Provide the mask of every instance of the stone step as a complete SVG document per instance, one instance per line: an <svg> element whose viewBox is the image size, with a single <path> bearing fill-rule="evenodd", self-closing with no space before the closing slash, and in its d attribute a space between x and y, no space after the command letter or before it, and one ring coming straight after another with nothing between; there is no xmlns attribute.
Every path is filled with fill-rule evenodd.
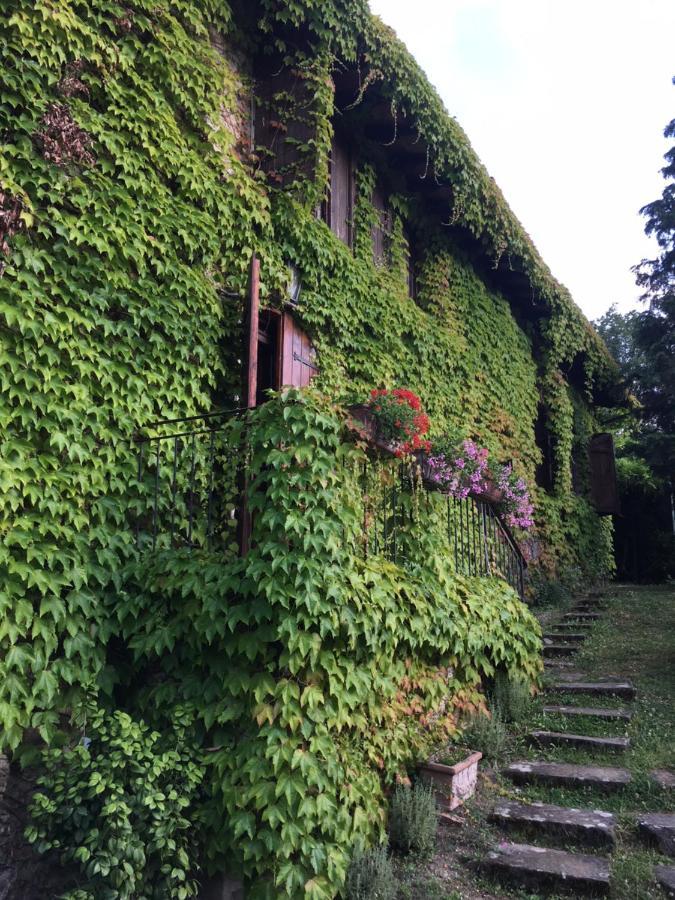
<svg viewBox="0 0 675 900"><path fill-rule="evenodd" d="M561 833L575 840L596 846L614 846L616 818L609 812L568 808L542 803L532 803L504 802L496 806L492 814L491 819L504 827L528 826L544 832L552 832L557 835Z"/></svg>
<svg viewBox="0 0 675 900"><path fill-rule="evenodd" d="M631 774L627 769L614 767L579 765L574 764L524 760L513 763L504 770L505 774L518 784L537 783L561 786L578 787L591 786L603 791L619 790L631 782Z"/></svg>
<svg viewBox="0 0 675 900"><path fill-rule="evenodd" d="M559 680L552 685L545 687L544 691L551 692L584 693L599 696L617 696L632 699L636 696L636 689L630 681L573 681Z"/></svg>
<svg viewBox="0 0 675 900"><path fill-rule="evenodd" d="M617 708L582 707L563 705L558 706L552 705L543 707L543 713L558 714L568 716L588 716L610 720L619 720L630 721L632 717L632 713L630 710Z"/></svg>
<svg viewBox="0 0 675 900"><path fill-rule="evenodd" d="M576 644L549 644L545 643L543 649L543 653L545 657L552 656L571 656L577 653L579 648Z"/></svg>
<svg viewBox="0 0 675 900"><path fill-rule="evenodd" d="M675 772L667 769L657 769L649 771L649 776L653 783L664 790L669 791L675 789Z"/></svg>
<svg viewBox="0 0 675 900"><path fill-rule="evenodd" d="M572 668L576 665L576 661L558 657L548 657L544 659L544 667L556 670L562 668Z"/></svg>
<svg viewBox="0 0 675 900"><path fill-rule="evenodd" d="M578 620L590 622L600 618L600 614L596 612L571 612L565 614L563 618L567 621L574 620Z"/></svg>
<svg viewBox="0 0 675 900"><path fill-rule="evenodd" d="M654 869L654 875L656 880L664 890L667 897L675 897L675 866L657 865Z"/></svg>
<svg viewBox="0 0 675 900"><path fill-rule="evenodd" d="M586 640L587 635L582 633L550 632L549 632L542 634L543 640L552 642L559 641L572 642L577 643Z"/></svg>
<svg viewBox="0 0 675 900"><path fill-rule="evenodd" d="M675 857L675 814L665 813L648 813L640 816L637 823L639 831L653 842L657 844L663 853L668 856Z"/></svg>
<svg viewBox="0 0 675 900"><path fill-rule="evenodd" d="M501 845L488 853L484 865L493 873L538 888L542 886L558 887L563 886L574 889L576 896L580 892L606 893L609 888L609 860L600 857L544 848L530 845L513 843Z"/></svg>
<svg viewBox="0 0 675 900"><path fill-rule="evenodd" d="M624 752L630 748L630 739L625 737L604 737L590 736L568 733L562 733L543 730L530 731L529 737L531 741L541 746L569 746L581 749L618 752Z"/></svg>

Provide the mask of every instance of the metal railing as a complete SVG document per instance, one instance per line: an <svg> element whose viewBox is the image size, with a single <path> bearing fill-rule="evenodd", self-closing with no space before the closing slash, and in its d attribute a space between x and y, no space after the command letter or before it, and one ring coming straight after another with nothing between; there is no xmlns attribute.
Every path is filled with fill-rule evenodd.
<svg viewBox="0 0 675 900"><path fill-rule="evenodd" d="M136 484L129 501L138 550L201 548L237 555L241 550L247 516L243 502L246 472L246 447L242 410L237 409L156 422L148 427L149 434L136 437ZM410 546L403 538L404 531L409 532L415 516L411 500L417 491L415 502L430 506L432 494L443 498L445 505L445 539L457 571L470 576L495 576L506 580L522 598L526 563L514 537L494 507L481 498L458 499L429 490L421 481L416 485L412 467L403 464L384 479L369 480L369 467L364 467L361 486L363 509L362 547L365 555L380 554L395 562L402 562Z"/></svg>
<svg viewBox="0 0 675 900"><path fill-rule="evenodd" d="M136 545L141 550L153 549L204 548L236 551L241 498L243 465L240 410L226 410L207 414L159 421L147 427L150 433L133 439L136 449L136 485L130 501Z"/></svg>
<svg viewBox="0 0 675 900"><path fill-rule="evenodd" d="M455 498L431 489L421 479L413 486L414 477L409 466L401 465L396 476L373 490L368 485L367 469L362 474L363 529L362 545L364 554L381 554L394 562L402 562L406 555L406 542L403 536L414 517L409 504L401 501L415 489L420 493L418 502L429 507L433 496L441 497L445 505L445 538L457 571L469 576L500 577L509 583L524 600L526 561L512 533L495 508L486 500L480 497Z"/></svg>
<svg viewBox="0 0 675 900"><path fill-rule="evenodd" d="M524 599L524 575L527 565L522 553L508 527L493 506L479 497L469 497L460 500L446 495L448 541L452 548L456 569L464 574L478 576L497 576L507 581L520 597Z"/></svg>

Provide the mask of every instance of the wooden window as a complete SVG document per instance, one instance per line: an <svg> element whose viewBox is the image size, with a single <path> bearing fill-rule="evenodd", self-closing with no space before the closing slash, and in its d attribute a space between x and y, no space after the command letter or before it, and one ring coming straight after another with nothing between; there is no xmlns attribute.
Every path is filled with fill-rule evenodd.
<svg viewBox="0 0 675 900"><path fill-rule="evenodd" d="M334 138L332 143L329 164L329 181L326 198L321 211L322 217L334 234L349 247L353 247L353 227L354 175L351 153L349 149L341 140Z"/></svg>
<svg viewBox="0 0 675 900"><path fill-rule="evenodd" d="M391 216L384 193L377 187L373 190L372 201L373 207L377 215L377 219L372 230L373 260L376 266L389 266L391 258Z"/></svg>
<svg viewBox="0 0 675 900"><path fill-rule="evenodd" d="M600 433L592 436L589 443L589 461L592 502L597 512L601 515L620 514L620 507L616 475L613 439L610 433Z"/></svg>
<svg viewBox="0 0 675 900"><path fill-rule="evenodd" d="M554 463L553 442L548 425L548 418L545 407L540 403L535 423L535 441L541 453L541 459L536 468L535 476L536 484L548 491L552 491L554 484Z"/></svg>

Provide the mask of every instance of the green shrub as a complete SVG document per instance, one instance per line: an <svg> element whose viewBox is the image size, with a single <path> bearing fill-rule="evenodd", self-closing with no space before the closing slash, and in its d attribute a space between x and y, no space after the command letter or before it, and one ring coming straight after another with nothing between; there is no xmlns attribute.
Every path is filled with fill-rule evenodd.
<svg viewBox="0 0 675 900"><path fill-rule="evenodd" d="M569 589L562 581L549 579L543 575L532 575L531 582L533 601L533 605L537 607L560 607L570 602L572 595Z"/></svg>
<svg viewBox="0 0 675 900"><path fill-rule="evenodd" d="M495 707L490 715L482 713L472 717L464 731L464 740L475 750L482 752L485 757L496 762L503 756L506 749L508 740L508 734L503 715L499 707Z"/></svg>
<svg viewBox="0 0 675 900"><path fill-rule="evenodd" d="M353 857L348 870L346 884L346 894L347 900L391 900L396 894L396 881L386 845L381 845L364 853L358 852Z"/></svg>
<svg viewBox="0 0 675 900"><path fill-rule="evenodd" d="M498 710L507 722L520 723L526 718L531 707L532 699L530 684L527 680L521 677L511 676L501 670L496 676L492 696L494 708Z"/></svg>
<svg viewBox="0 0 675 900"><path fill-rule="evenodd" d="M88 737L72 748L44 750L42 758L46 772L37 781L42 789L34 795L30 810L32 821L25 834L40 852L55 851L65 864L78 864L86 882L76 892L64 895L72 900L88 895L123 900L140 897L179 900L196 896L198 887L194 878L197 830L188 815L204 773L192 752L187 749L179 731L165 738L119 710L111 715L97 711L87 728Z"/></svg>
<svg viewBox="0 0 675 900"><path fill-rule="evenodd" d="M433 787L422 784L416 784L412 788L398 785L391 802L389 821L389 834L391 847L402 854L411 854L421 857L429 856L434 851L437 826L437 815L435 795Z"/></svg>

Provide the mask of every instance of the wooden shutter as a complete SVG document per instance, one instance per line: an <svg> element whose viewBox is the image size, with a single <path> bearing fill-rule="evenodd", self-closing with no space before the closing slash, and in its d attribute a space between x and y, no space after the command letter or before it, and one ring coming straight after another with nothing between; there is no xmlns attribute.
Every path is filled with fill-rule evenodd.
<svg viewBox="0 0 675 900"><path fill-rule="evenodd" d="M597 512L601 515L620 514L620 507L616 475L613 440L612 435L608 433L601 433L592 436L589 443L589 459L592 502Z"/></svg>
<svg viewBox="0 0 675 900"><path fill-rule="evenodd" d="M306 387L310 382L311 378L319 371L315 361L316 352L307 335L299 326L291 313L284 312L282 318L282 332L280 366L280 386Z"/></svg>
<svg viewBox="0 0 675 900"><path fill-rule="evenodd" d="M349 247L353 247L353 228L352 224L354 193L354 177L351 152L345 144L335 137L332 141L329 171L329 183L326 202L324 209L324 219L333 233Z"/></svg>

